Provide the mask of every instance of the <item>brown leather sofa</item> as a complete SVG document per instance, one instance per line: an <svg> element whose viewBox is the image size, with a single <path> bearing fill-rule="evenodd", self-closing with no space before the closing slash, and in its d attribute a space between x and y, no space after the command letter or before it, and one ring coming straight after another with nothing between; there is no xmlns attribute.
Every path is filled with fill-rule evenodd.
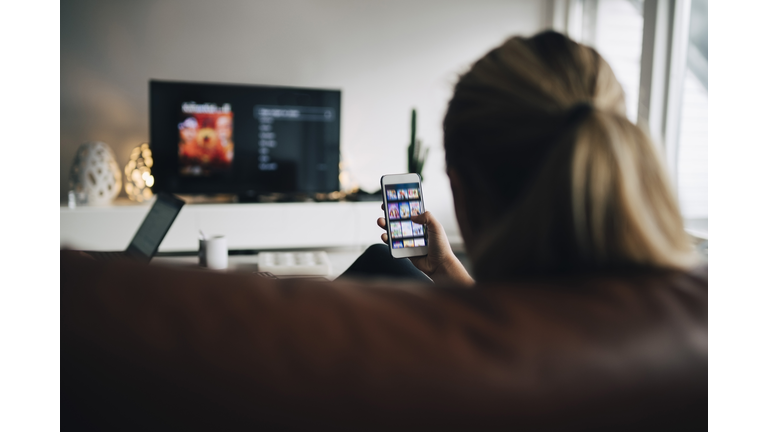
<svg viewBox="0 0 768 432"><path fill-rule="evenodd" d="M61 252L61 401L63 429L87 430L395 430L689 430L707 427L707 271L688 274L672 272L575 277L463 288L413 285L383 281L326 283L268 280L249 274L225 274L119 262L106 264Z"/></svg>

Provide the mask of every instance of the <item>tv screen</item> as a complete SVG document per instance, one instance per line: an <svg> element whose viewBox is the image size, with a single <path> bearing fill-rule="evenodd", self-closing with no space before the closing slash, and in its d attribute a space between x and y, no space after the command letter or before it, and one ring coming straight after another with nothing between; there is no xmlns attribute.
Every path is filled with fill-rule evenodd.
<svg viewBox="0 0 768 432"><path fill-rule="evenodd" d="M152 169L156 180L153 189L170 193L195 194L236 193L243 194L296 193L326 193L339 190L340 128L341 91L269 86L176 82L151 80L150 85L150 143L154 161Z"/></svg>

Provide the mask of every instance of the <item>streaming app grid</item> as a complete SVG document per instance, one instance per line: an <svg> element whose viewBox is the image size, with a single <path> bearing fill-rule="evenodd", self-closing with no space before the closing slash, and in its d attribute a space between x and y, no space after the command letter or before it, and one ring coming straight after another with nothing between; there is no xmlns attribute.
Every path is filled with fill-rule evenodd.
<svg viewBox="0 0 768 432"><path fill-rule="evenodd" d="M417 183L411 183L407 184L401 184L389 185L385 186L386 192L387 204L386 208L389 222L389 231L392 238L392 248L397 248L426 246L426 239L423 225L412 222L410 218L423 212L423 206L421 200L419 187Z"/></svg>

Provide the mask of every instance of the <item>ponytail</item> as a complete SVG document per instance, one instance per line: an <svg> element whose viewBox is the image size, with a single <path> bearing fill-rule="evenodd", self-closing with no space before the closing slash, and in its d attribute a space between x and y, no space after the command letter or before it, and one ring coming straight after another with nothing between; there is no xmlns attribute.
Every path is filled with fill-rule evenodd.
<svg viewBox="0 0 768 432"><path fill-rule="evenodd" d="M473 232L479 233L468 250L478 279L503 279L512 275L568 273L639 267L686 269L696 261L677 204L656 148L644 132L626 118L622 89L610 68L597 52L554 32L543 32L531 38L514 37L482 58L458 82L443 123L447 166L456 172L469 190L467 218ZM475 209L483 209L482 218Z"/></svg>
<svg viewBox="0 0 768 432"><path fill-rule="evenodd" d="M575 135L571 165L571 206L574 234L580 256L592 266L605 267L639 265L684 268L693 264L692 248L685 233L682 219L661 161L655 147L645 133L625 117L609 113L595 112L581 123Z"/></svg>

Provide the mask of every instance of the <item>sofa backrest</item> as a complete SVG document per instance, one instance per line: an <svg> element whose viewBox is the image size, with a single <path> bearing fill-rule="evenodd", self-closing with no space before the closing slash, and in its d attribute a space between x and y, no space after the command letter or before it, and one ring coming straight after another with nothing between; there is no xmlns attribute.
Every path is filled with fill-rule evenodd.
<svg viewBox="0 0 768 432"><path fill-rule="evenodd" d="M124 263L101 263L61 252L62 425L116 429L155 428L261 428L290 430L326 427L344 430L440 429L569 430L643 430L706 426L707 392L707 275L668 272L530 281L471 288L413 285L386 281L308 282L299 280L273 281L249 274L227 274Z"/></svg>

